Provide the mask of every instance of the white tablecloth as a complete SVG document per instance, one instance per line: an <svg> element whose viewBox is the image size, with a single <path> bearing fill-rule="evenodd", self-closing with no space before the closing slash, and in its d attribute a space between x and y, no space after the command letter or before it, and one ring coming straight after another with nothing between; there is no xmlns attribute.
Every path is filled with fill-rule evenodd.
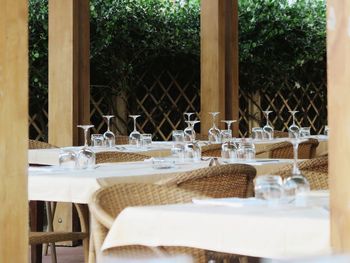
<svg viewBox="0 0 350 263"><path fill-rule="evenodd" d="M88 203L90 195L101 187L115 183L156 183L168 179L174 173L187 171L207 167L209 162L178 164L175 168L167 169L153 169L151 161L143 162L118 163L112 164L100 164L96 169L90 170L77 170L63 171L56 168L58 167L30 167L28 180L29 200L59 201L64 202ZM279 170L282 167L291 162L291 160L258 160L255 162L248 163L256 167L258 175L269 173Z"/></svg>
<svg viewBox="0 0 350 263"><path fill-rule="evenodd" d="M119 246L135 244L149 246L185 246L243 255L271 258L289 258L330 253L330 237L329 214L328 210L320 206L296 207L292 206L272 207L264 205L255 206L245 205L241 207L197 204L186 204L184 205L175 205L144 207L131 207L124 209L115 221L107 236L103 245L103 249Z"/></svg>

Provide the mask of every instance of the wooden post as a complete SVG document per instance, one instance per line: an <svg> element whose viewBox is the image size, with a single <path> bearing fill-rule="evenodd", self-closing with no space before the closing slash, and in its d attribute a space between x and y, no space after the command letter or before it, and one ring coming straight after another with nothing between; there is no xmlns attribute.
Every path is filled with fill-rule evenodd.
<svg viewBox="0 0 350 263"><path fill-rule="evenodd" d="M350 193L349 189L350 185L350 164L349 160L350 152L350 141L349 137L350 127L350 45L350 2L346 0L329 0L327 10L327 25L328 29L327 34L328 64L328 118L330 130L329 149L329 167L330 181L331 203L331 237L332 245L336 252L350 252L350 236L349 232L350 226Z"/></svg>
<svg viewBox="0 0 350 263"><path fill-rule="evenodd" d="M61 146L68 146L82 144L83 140L77 138L82 138L82 131L77 128L77 124L90 124L90 92L89 87L90 83L89 60L89 0L49 0L49 122L49 142L54 145Z"/></svg>
<svg viewBox="0 0 350 263"><path fill-rule="evenodd" d="M28 262L28 204L27 181L27 170L28 160L27 156L28 142L28 5L27 0L0 0L0 112L0 122L2 126L0 140L0 165L1 169L0 178L0 198L1 202L0 223L0 262Z"/></svg>
<svg viewBox="0 0 350 263"><path fill-rule="evenodd" d="M212 126L212 120L208 112L213 111L220 111L219 119L238 119L238 112L239 108L238 103L238 5L237 0L219 0L215 1L209 0L202 0L201 5L201 133L206 134L208 129ZM235 125L235 134L238 134L237 129L238 125ZM223 124L219 126L224 127Z"/></svg>

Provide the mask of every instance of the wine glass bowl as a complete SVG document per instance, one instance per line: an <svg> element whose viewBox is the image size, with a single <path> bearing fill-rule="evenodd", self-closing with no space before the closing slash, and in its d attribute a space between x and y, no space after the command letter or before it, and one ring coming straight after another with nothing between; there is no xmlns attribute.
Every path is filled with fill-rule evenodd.
<svg viewBox="0 0 350 263"><path fill-rule="evenodd" d="M227 124L227 128L226 130L222 130L221 133L221 138L222 142L230 141L231 138L232 140L232 131L231 127L232 123L236 122L236 120L223 120L220 122L223 122Z"/></svg>
<svg viewBox="0 0 350 263"><path fill-rule="evenodd" d="M110 148L115 146L115 135L110 129L110 119L114 117L114 115L103 115L103 117L107 119L107 130L103 135L107 147L111 147Z"/></svg>
<svg viewBox="0 0 350 263"><path fill-rule="evenodd" d="M96 161L96 157L95 152L91 150L88 146L87 137L88 139L88 130L93 127L95 127L92 125L79 125L76 127L81 128L84 130L84 140L85 142L83 148L78 152L77 157L77 164L78 168L84 169L93 168L95 165Z"/></svg>
<svg viewBox="0 0 350 263"><path fill-rule="evenodd" d="M217 128L216 123L216 118L219 114L221 112L209 112L210 115L211 113L213 120L213 126L209 129L208 134L208 138L209 142L214 143L220 143L221 141L221 133L220 129Z"/></svg>
<svg viewBox="0 0 350 263"><path fill-rule="evenodd" d="M268 139L272 140L274 136L274 131L273 127L269 124L269 114L273 112L273 111L266 110L264 111L263 112L266 118L266 125L264 126L263 127L264 134L266 135Z"/></svg>
<svg viewBox="0 0 350 263"><path fill-rule="evenodd" d="M288 111L292 114L293 122L291 126L290 125L288 129L289 137L292 138L298 138L299 136L299 130L300 130L298 126L296 125L295 118L295 114L299 112L297 111Z"/></svg>
<svg viewBox="0 0 350 263"><path fill-rule="evenodd" d="M129 115L129 117L133 118L133 123L134 127L133 131L129 134L129 144L133 145L140 146L141 138L141 133L137 131L136 126L136 119L142 115Z"/></svg>

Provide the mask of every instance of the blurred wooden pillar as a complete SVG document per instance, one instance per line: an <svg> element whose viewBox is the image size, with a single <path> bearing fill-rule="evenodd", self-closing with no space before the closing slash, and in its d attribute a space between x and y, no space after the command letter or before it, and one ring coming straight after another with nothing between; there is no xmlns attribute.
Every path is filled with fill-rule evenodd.
<svg viewBox="0 0 350 263"><path fill-rule="evenodd" d="M201 3L201 133L205 134L212 125L212 119L208 112L213 111L220 111L219 119L238 119L239 114L238 85L238 0L202 0ZM234 125L234 131L237 136L238 133L238 125Z"/></svg>
<svg viewBox="0 0 350 263"><path fill-rule="evenodd" d="M1 169L0 178L0 198L1 202L0 223L0 262L28 262L28 204L27 181L27 170L28 160L27 156L28 142L28 0L0 0L0 112L0 123L4 126L1 130L0 143L0 165Z"/></svg>
<svg viewBox="0 0 350 263"><path fill-rule="evenodd" d="M350 32L350 2L347 0L329 0L327 10L327 24L328 30L327 34L328 64L328 118L330 130L329 151L329 159L330 163L329 167L330 179L331 203L331 231L332 245L336 252L350 252L350 235L349 231L350 227L350 164L349 160L350 152L350 140L349 136L350 130Z"/></svg>
<svg viewBox="0 0 350 263"><path fill-rule="evenodd" d="M77 138L82 138L82 131L75 127L79 124L90 124L90 94L89 43L90 39L89 12L89 0L49 0L49 122L49 143L59 146L66 146L82 144L83 140Z"/></svg>

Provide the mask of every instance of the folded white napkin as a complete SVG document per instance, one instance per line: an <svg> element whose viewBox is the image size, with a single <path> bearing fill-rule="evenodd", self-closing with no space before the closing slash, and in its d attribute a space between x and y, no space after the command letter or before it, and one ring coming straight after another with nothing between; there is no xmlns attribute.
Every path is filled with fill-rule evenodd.
<svg viewBox="0 0 350 263"><path fill-rule="evenodd" d="M192 199L192 202L196 204L207 205L227 206L234 207L253 206L257 206L266 205L267 203L266 201L254 198L215 198L213 199Z"/></svg>

